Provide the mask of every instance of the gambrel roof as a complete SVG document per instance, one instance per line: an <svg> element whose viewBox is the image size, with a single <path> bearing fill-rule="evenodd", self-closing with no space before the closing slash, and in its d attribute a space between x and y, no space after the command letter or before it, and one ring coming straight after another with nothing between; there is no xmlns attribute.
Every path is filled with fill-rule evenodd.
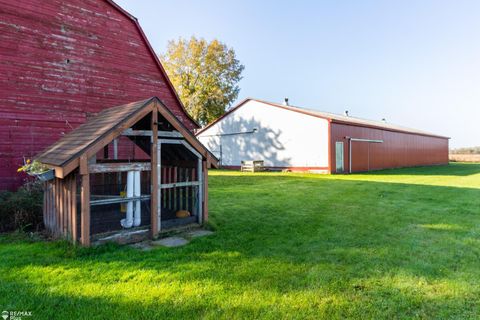
<svg viewBox="0 0 480 320"><path fill-rule="evenodd" d="M122 14L131 20L134 25L137 29L144 43L148 49L152 57L160 71L166 80L167 85L174 95L182 109L186 117L195 125L199 128L200 126L196 120L187 112L178 94L160 61L158 56L155 52L139 23L138 19L124 9L112 0L103 0L110 5Z"/></svg>

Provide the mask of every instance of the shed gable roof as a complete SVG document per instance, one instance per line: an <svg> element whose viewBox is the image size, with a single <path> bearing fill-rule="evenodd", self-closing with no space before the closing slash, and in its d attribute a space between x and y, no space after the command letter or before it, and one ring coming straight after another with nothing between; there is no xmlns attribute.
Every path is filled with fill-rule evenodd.
<svg viewBox="0 0 480 320"><path fill-rule="evenodd" d="M37 156L36 159L43 163L56 166L62 166L74 158L79 156L84 150L97 141L103 136L114 128L125 122L134 114L146 106L151 99L132 103L107 109L105 109L89 120L61 138L57 142L50 146Z"/></svg>
<svg viewBox="0 0 480 320"><path fill-rule="evenodd" d="M126 129L131 126L156 108L177 130L181 132L187 141L212 164L216 167L218 161L169 110L156 96L146 100L131 103L120 106L105 109L60 139L55 143L47 148L36 157L36 160L59 169L63 172L57 176L63 177L78 167L80 156L86 153L94 146L113 133L113 138L103 143L105 145L118 136Z"/></svg>

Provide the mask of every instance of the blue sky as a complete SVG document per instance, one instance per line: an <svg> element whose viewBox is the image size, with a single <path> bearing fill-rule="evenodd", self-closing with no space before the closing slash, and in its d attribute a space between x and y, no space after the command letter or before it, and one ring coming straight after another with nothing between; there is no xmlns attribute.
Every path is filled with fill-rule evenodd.
<svg viewBox="0 0 480 320"><path fill-rule="evenodd" d="M389 122L450 136L452 147L480 145L480 1L443 1L439 0L405 1L301 1L245 0L241 1L193 0L158 1L150 0L117 0L118 4L138 18L157 54L163 52L169 40L194 35L209 40L216 38L234 48L239 59L245 66L239 99L251 97L278 102L289 96L291 104L337 113L348 109L351 115L376 120L384 118Z"/></svg>

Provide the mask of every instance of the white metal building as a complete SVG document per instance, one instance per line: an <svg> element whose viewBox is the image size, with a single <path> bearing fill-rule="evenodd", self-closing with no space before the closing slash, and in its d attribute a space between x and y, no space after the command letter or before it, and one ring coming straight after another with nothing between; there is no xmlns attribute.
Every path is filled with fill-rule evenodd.
<svg viewBox="0 0 480 320"><path fill-rule="evenodd" d="M291 169L328 171L328 120L322 118L314 117L298 112L293 112L289 109L278 107L273 107L275 104L253 99L246 99L214 122L197 133L197 138L215 155L219 158L223 167L238 168L243 160L264 160L266 166L281 169L287 168Z"/></svg>

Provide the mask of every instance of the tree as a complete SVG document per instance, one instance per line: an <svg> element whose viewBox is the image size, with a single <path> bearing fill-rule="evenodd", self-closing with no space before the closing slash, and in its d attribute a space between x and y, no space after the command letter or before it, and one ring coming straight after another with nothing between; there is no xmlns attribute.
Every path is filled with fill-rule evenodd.
<svg viewBox="0 0 480 320"><path fill-rule="evenodd" d="M166 54L159 56L169 77L177 91L188 113L203 126L214 120L225 113L226 108L238 97L239 89L238 83L242 78L241 74L245 67L236 58L235 51L216 39L208 43L205 39L199 39L193 37L188 41L182 38L168 42Z"/></svg>

